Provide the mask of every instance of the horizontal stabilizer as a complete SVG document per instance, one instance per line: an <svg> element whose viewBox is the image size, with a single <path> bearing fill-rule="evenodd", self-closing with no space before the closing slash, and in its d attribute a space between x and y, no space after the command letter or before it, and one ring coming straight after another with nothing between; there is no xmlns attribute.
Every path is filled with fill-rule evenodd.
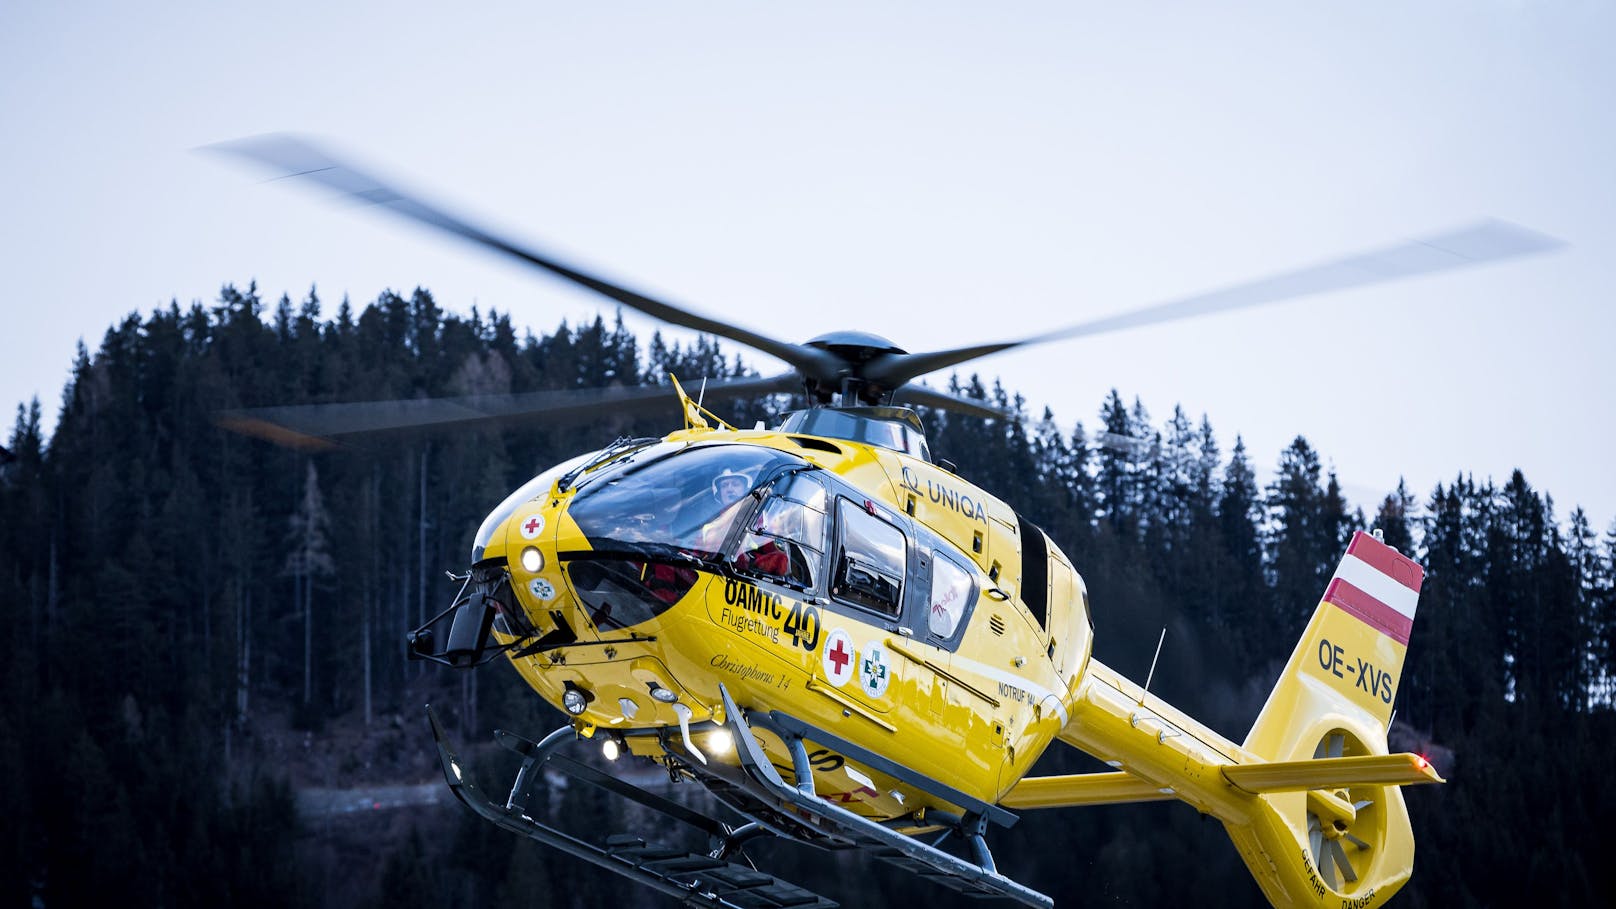
<svg viewBox="0 0 1616 909"><path fill-rule="evenodd" d="M1166 800L1174 797L1173 792L1127 772L1119 771L1029 778L1021 780L999 803L1006 808L1022 809L1089 806Z"/></svg>
<svg viewBox="0 0 1616 909"><path fill-rule="evenodd" d="M1362 785L1404 785L1445 782L1425 758L1412 752L1386 755L1366 755L1225 766L1222 772L1231 785L1253 794L1343 788Z"/></svg>

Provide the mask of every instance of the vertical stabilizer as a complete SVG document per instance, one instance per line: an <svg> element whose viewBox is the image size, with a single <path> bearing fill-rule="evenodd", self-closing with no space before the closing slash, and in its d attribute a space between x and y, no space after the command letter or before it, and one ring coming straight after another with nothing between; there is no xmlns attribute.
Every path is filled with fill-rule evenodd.
<svg viewBox="0 0 1616 909"><path fill-rule="evenodd" d="M1383 746L1399 683L1424 571L1419 565L1368 534L1356 532L1306 630L1244 743L1247 749L1272 761L1313 756L1296 752L1298 744L1312 747L1305 730L1325 714L1339 714Z"/></svg>

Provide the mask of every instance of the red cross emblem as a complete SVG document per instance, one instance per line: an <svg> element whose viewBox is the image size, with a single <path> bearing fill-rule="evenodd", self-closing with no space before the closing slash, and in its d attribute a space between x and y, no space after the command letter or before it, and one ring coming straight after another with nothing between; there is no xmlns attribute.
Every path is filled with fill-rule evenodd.
<svg viewBox="0 0 1616 909"><path fill-rule="evenodd" d="M833 628L827 636L822 651L821 664L827 680L832 684L838 686L844 685L852 677L856 656L850 637L842 628Z"/></svg>
<svg viewBox="0 0 1616 909"><path fill-rule="evenodd" d="M841 675L844 669L850 661L851 656L844 647L845 641L839 638L835 642L835 646L830 654L830 658L835 667L837 675Z"/></svg>
<svg viewBox="0 0 1616 909"><path fill-rule="evenodd" d="M536 533L541 525L536 517L530 519L524 526L525 531L530 534Z"/></svg>
<svg viewBox="0 0 1616 909"><path fill-rule="evenodd" d="M523 537L530 540L536 538L545 526L545 522L542 516L535 514L519 526Z"/></svg>

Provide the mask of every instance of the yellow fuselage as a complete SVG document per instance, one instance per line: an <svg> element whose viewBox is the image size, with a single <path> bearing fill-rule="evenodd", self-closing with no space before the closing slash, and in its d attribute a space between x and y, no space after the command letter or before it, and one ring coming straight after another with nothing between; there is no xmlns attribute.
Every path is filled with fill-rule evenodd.
<svg viewBox="0 0 1616 909"><path fill-rule="evenodd" d="M1042 575L1047 629L1023 603L1023 530L1009 507L947 471L905 454L842 440L809 448L787 435L765 431L685 430L664 440L685 445L740 444L774 448L805 459L867 498L867 510L908 528L918 561L929 557L913 542L923 526L975 575L963 633L949 646L896 620L819 591L802 591L708 570L666 611L629 629L598 630L573 590L563 553L589 550L590 544L568 513L573 493L550 487L516 508L490 536L482 560L506 558L520 604L539 629L563 618L579 637L574 645L512 660L525 681L558 707L569 685L593 695L574 723L584 735L679 728L674 706L647 696L654 687L668 688L691 713L689 722L723 721L719 684L746 710L780 711L990 804L1017 783L1066 723L1066 703L1089 655L1091 638L1081 580L1058 549L1044 540L1034 553L1048 561ZM924 793L814 745L809 739L819 792L864 815L885 820L939 803ZM873 658L886 684L860 685L861 672L843 669L837 661ZM658 757L664 748L655 737L625 735L625 743L638 752ZM532 545L545 555L540 572L527 572L514 555ZM771 761L788 768L791 759L778 739L763 735ZM553 599L539 601L533 579L542 577ZM523 536L535 516L546 528L536 539Z"/></svg>

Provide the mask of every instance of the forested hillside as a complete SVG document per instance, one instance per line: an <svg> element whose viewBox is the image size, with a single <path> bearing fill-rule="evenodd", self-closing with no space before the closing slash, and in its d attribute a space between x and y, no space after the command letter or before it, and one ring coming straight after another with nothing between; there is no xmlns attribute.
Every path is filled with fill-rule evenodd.
<svg viewBox="0 0 1616 909"><path fill-rule="evenodd" d="M541 468L624 435L662 435L678 417L671 393L664 418L525 425L302 454L220 431L210 420L218 410L266 405L639 384L746 374L712 343L673 347L600 320L534 336L495 313L450 314L423 290L325 314L317 297L265 307L255 288L224 288L217 303L131 315L78 355L52 436L42 434L40 403L19 408L0 485L0 681L0 905L74 906L115 895L123 905L528 906L667 905L667 900L592 873L478 822L454 805L375 810L363 818L312 820L297 813L296 791L435 780L422 703L444 704L461 742L485 742L496 725L538 735L562 722L502 665L461 674L404 660L401 634L449 603L444 569L463 570L472 535L489 508ZM1429 570L1396 704L1395 747L1427 750L1450 784L1408 792L1418 847L1415 875L1396 905L1615 904L1611 779L1616 530L1601 533L1579 509L1566 514L1522 476L1478 480L1453 464L1455 479L1428 491L1392 489L1373 515L1349 508L1321 453L1300 437L1282 452L1256 452L1176 408L1163 421L1116 391L1091 415L1030 414L1016 423L926 413L933 451L1048 530L1090 583L1099 658L1142 679L1163 626L1168 635L1152 688L1233 738L1242 739L1354 530L1372 525ZM1000 870L1072 906L1090 902L1251 906L1262 898L1218 825L1175 803L1057 813L1031 812L994 842ZM786 875L855 907L915 898L951 905L951 893L857 859L760 845ZM615 810L576 788L552 794L552 812L588 819ZM957 391L1021 410L1019 396L971 376ZM751 425L789 402L779 398L725 410L732 424ZM1089 761L1055 744L1040 770L1088 769ZM1258 483L1258 464L1276 466L1272 483Z"/></svg>

